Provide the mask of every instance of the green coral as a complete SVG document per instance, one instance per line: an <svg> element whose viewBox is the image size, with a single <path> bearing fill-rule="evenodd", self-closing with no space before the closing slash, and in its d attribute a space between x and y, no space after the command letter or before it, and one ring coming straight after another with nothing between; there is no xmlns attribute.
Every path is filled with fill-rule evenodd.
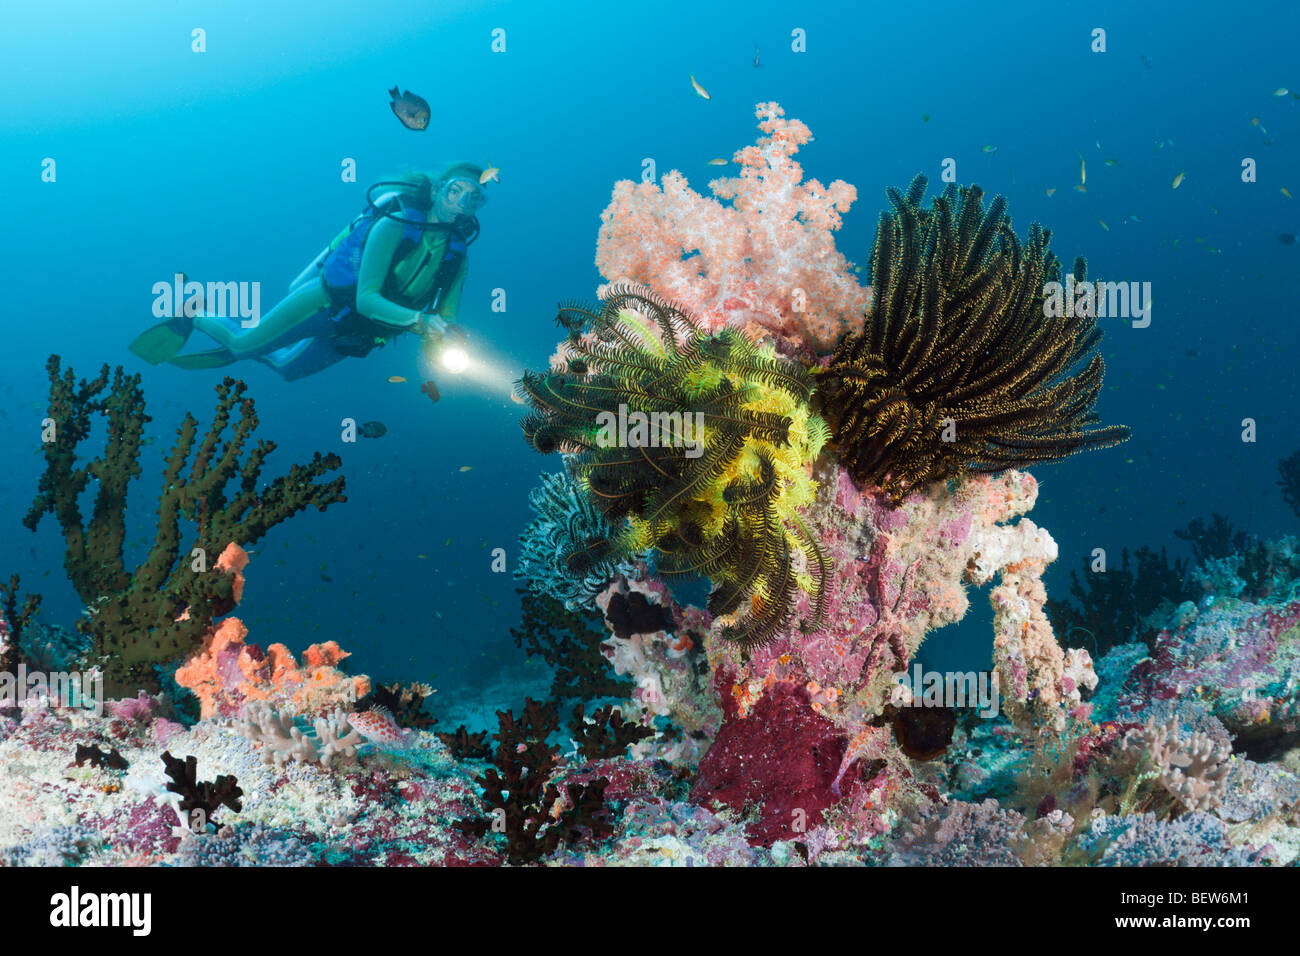
<svg viewBox="0 0 1300 956"><path fill-rule="evenodd" d="M826 559L799 518L817 491L810 467L828 439L828 428L810 409L811 378L802 365L777 357L771 348L754 345L732 328L707 336L686 313L642 286L614 285L599 306L564 305L559 322L570 330L566 371L526 372L519 384L521 395L536 411L522 423L528 442L541 453L568 452L574 480L617 530L606 540L588 543L589 560L605 564L653 550L660 573L707 576L715 584L708 610L726 618L724 636L748 646L766 642L789 620L799 590L815 596L819 618ZM611 431L615 420L628 424L626 440Z"/></svg>
<svg viewBox="0 0 1300 956"><path fill-rule="evenodd" d="M215 571L216 558L228 544L252 545L271 528L311 505L321 510L345 499L343 477L319 484L316 479L341 465L338 456L315 454L310 464L296 465L259 492L261 470L276 444L261 439L247 447L258 422L253 401L245 396L246 384L227 378L216 387L218 399L211 426L200 439L198 422L187 412L166 462L155 537L146 559L132 571L124 563L127 487L141 472L139 458L147 416L138 376L103 367L96 379L78 381L71 369L61 370L58 355L47 362L50 381L48 417L54 431L43 447L47 467L23 524L34 531L46 513L56 516L66 541L65 568L88 613L77 626L93 640L89 663L102 667L109 696L158 689L155 666L180 660L200 643L214 618L234 608L234 576ZM78 451L98 417L107 423L107 441L100 456L79 464ZM93 480L96 489L90 520L84 520L78 500ZM193 525L191 544L182 551L182 518ZM238 483L233 496L225 490L233 479Z"/></svg>

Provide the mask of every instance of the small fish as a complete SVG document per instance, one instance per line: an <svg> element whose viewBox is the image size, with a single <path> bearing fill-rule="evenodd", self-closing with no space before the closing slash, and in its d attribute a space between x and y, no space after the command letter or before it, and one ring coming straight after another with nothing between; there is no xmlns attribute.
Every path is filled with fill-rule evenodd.
<svg viewBox="0 0 1300 956"><path fill-rule="evenodd" d="M408 91L399 93L399 88L395 86L392 90L388 91L392 99L390 106L393 112L403 124L409 129L420 131L427 128L431 112L428 102L421 97Z"/></svg>
<svg viewBox="0 0 1300 956"><path fill-rule="evenodd" d="M1107 158L1104 162L1106 166L1111 167L1119 166L1120 164L1118 160L1111 158Z"/></svg>
<svg viewBox="0 0 1300 956"><path fill-rule="evenodd" d="M1081 158L1080 177L1080 185L1086 185L1086 161Z"/></svg>
<svg viewBox="0 0 1300 956"><path fill-rule="evenodd" d="M1280 87L1274 91L1272 95L1276 97L1283 97L1289 94L1290 92L1286 87Z"/></svg>
<svg viewBox="0 0 1300 956"><path fill-rule="evenodd" d="M728 160L720 158L710 159L707 163L707 165L714 166L724 166L728 164Z"/></svg>
<svg viewBox="0 0 1300 956"><path fill-rule="evenodd" d="M1139 223L1143 222L1142 218L1136 214L1132 214L1126 218L1125 222L1134 222Z"/></svg>
<svg viewBox="0 0 1300 956"><path fill-rule="evenodd" d="M695 92L701 97L707 100L711 99L709 94L696 80L692 74L689 79Z"/></svg>
<svg viewBox="0 0 1300 956"><path fill-rule="evenodd" d="M1286 187L1280 187L1280 192L1288 198L1294 198Z"/></svg>
<svg viewBox="0 0 1300 956"><path fill-rule="evenodd" d="M1045 194L1049 197L1053 196L1056 191L1056 187L1050 187L1045 190Z"/></svg>
<svg viewBox="0 0 1300 956"><path fill-rule="evenodd" d="M369 742L388 745L402 745L408 742L410 735L399 726L390 711L381 705L366 711L347 715L348 723Z"/></svg>
<svg viewBox="0 0 1300 956"><path fill-rule="evenodd" d="M998 150L998 146L989 144L982 146L982 152L989 154L995 154Z"/></svg>
<svg viewBox="0 0 1300 956"><path fill-rule="evenodd" d="M390 383L403 383L407 381L405 377L398 375L392 375L386 380Z"/></svg>
<svg viewBox="0 0 1300 956"><path fill-rule="evenodd" d="M376 421L368 421L359 426L358 431L364 438L376 439L385 435L387 431L386 427L382 422Z"/></svg>
<svg viewBox="0 0 1300 956"><path fill-rule="evenodd" d="M424 382L421 386L421 392L429 397L432 402L436 403L440 397L440 392L435 382L431 380Z"/></svg>
<svg viewBox="0 0 1300 956"><path fill-rule="evenodd" d="M922 113L922 119L924 123L930 122L931 118L931 114L927 113Z"/></svg>
<svg viewBox="0 0 1300 956"><path fill-rule="evenodd" d="M760 67L760 50L757 44L754 45L754 53L752 63L755 68Z"/></svg>
<svg viewBox="0 0 1300 956"><path fill-rule="evenodd" d="M1176 175L1172 182L1172 188L1175 189L1179 188L1184 180L1185 176L1185 172L1181 171Z"/></svg>
<svg viewBox="0 0 1300 956"><path fill-rule="evenodd" d="M1279 233L1278 238L1279 242L1284 245L1294 245L1296 241L1296 235L1289 233Z"/></svg>
<svg viewBox="0 0 1300 956"><path fill-rule="evenodd" d="M1087 187L1082 184L1077 184L1073 186L1073 189L1081 193L1087 193L1088 191Z"/></svg>
<svg viewBox="0 0 1300 956"><path fill-rule="evenodd" d="M1147 69L1151 69L1152 65L1151 61L1144 55L1139 55L1144 65Z"/></svg>
<svg viewBox="0 0 1300 956"><path fill-rule="evenodd" d="M1105 221L1098 217L1097 216L1096 220L1101 227L1106 231L1110 232L1110 227Z"/></svg>
<svg viewBox="0 0 1300 956"><path fill-rule="evenodd" d="M460 473L468 472L472 470L473 466L463 465L458 469Z"/></svg>
<svg viewBox="0 0 1300 956"><path fill-rule="evenodd" d="M1250 121L1252 126L1260 126L1260 121L1258 117L1252 117Z"/></svg>
<svg viewBox="0 0 1300 956"><path fill-rule="evenodd" d="M498 167L492 166L489 161L488 166L480 176L479 181L480 186L492 181L500 183L499 174L500 171Z"/></svg>
<svg viewBox="0 0 1300 956"><path fill-rule="evenodd" d="M526 401L516 393L513 390L510 394L510 398L513 403L520 405L527 405Z"/></svg>

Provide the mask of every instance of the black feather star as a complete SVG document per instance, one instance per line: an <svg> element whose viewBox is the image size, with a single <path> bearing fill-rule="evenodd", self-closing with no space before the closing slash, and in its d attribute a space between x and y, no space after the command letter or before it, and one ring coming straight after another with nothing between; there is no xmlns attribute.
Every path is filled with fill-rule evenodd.
<svg viewBox="0 0 1300 956"><path fill-rule="evenodd" d="M1122 425L1089 430L1098 420L1093 409L1103 380L1104 362L1094 349L1101 335L1091 313L1047 317L1045 285L1060 280L1060 262L1048 249L1050 233L1034 223L1023 245L1012 229L1004 197L996 197L986 210L980 188L951 185L926 209L920 205L927 179L918 175L905 194L889 189L893 211L882 213L871 260L874 303L862 332L842 339L827 367L816 370L821 408L833 431L833 445L858 483L879 486L897 502L918 486L975 472L993 472L1061 459L1082 450L1104 448L1126 440L1130 431ZM1086 265L1078 258L1073 275L1081 283L1086 277Z"/></svg>

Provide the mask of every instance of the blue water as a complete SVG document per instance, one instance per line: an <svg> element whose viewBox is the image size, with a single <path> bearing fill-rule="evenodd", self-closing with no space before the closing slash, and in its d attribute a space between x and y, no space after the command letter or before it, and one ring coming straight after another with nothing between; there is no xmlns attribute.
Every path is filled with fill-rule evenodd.
<svg viewBox="0 0 1300 956"><path fill-rule="evenodd" d="M339 640L359 671L459 688L485 685L521 659L507 632L520 616L510 576L490 572L490 548L513 549L538 472L556 467L523 445L507 386L525 367L541 367L555 344L555 301L594 294L598 219L616 179L639 177L646 156L705 190L708 160L754 142L753 104L774 99L816 134L798 157L810 177L851 181L860 191L837 242L849 259L865 263L885 189L924 171L936 183L945 157L957 160L957 180L1007 195L1018 232L1041 220L1065 263L1085 254L1093 277L1152 282L1154 309L1149 329L1107 319L1101 420L1131 425L1130 443L1036 470L1044 493L1032 516L1058 539L1063 557L1048 575L1048 591L1063 597L1069 572L1095 547L1184 546L1171 531L1215 510L1265 538L1297 528L1275 485L1277 460L1298 448L1294 315L1299 246L1280 244L1277 234L1298 232L1300 183L1300 100L1273 90L1300 87L1293 39L1300 34L1300 5L1187 3L870 4L678 3L571 4L140 2L117 11L89 1L7 5L0 15L0 170L7 227L0 236L6 302L0 376L0 572L44 593L46 621L72 623L80 605L62 573L62 540L49 517L34 535L19 524L39 479L38 432L47 390L43 362L52 351L85 377L107 362L142 374L153 435L130 506L138 538L150 536L163 456L185 409L206 424L221 371L191 372L142 364L124 346L151 322L152 284L182 270L195 278L262 282L264 309L362 205L366 185L407 168L462 158L501 167L471 260L461 318L496 375L480 384L443 377L436 407L417 391L423 376L413 338L291 384L252 362L239 366L263 422L259 434L278 443L267 478L320 450L343 456L349 502L296 517L257 545L241 614L258 643ZM986 666L990 636L977 617L926 644L931 667ZM426 132L403 129L387 106L393 84L427 97L435 115ZM384 421L385 438L342 445L341 418ZM1092 28L1106 28L1107 53L1089 52ZM192 28L206 29L207 53L190 52ZM1243 158L1257 160L1258 182L1241 182ZM43 158L57 160L57 183L41 182ZM1087 163L1089 193L1075 192L1081 155ZM1242 419L1258 422L1258 441L1242 443ZM355 159L358 182L340 182L340 164ZM789 49L794 28L806 31L807 53ZM506 52L491 52L493 29L505 29ZM708 102L690 92L690 73L710 90ZM506 311L491 310L496 289L505 290Z"/></svg>

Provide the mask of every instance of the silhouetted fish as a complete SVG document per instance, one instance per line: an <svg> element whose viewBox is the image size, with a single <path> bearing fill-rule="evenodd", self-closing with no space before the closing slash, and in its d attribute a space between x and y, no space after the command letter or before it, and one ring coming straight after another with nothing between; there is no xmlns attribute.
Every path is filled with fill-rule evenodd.
<svg viewBox="0 0 1300 956"><path fill-rule="evenodd" d="M422 384L421 391L429 397L435 403L440 399L440 392L435 383L431 379Z"/></svg>
<svg viewBox="0 0 1300 956"><path fill-rule="evenodd" d="M390 105L393 112L408 129L420 131L427 128L431 112L430 106L426 100L408 90L399 94L399 88L395 86L389 93L392 98Z"/></svg>
<svg viewBox="0 0 1300 956"><path fill-rule="evenodd" d="M370 438L379 438L386 434L387 430L386 426L382 422L376 421L371 421L362 424L359 428L359 432L363 437Z"/></svg>
<svg viewBox="0 0 1300 956"><path fill-rule="evenodd" d="M1296 241L1296 235L1289 233L1279 233L1278 238L1279 242L1284 245L1293 245Z"/></svg>

